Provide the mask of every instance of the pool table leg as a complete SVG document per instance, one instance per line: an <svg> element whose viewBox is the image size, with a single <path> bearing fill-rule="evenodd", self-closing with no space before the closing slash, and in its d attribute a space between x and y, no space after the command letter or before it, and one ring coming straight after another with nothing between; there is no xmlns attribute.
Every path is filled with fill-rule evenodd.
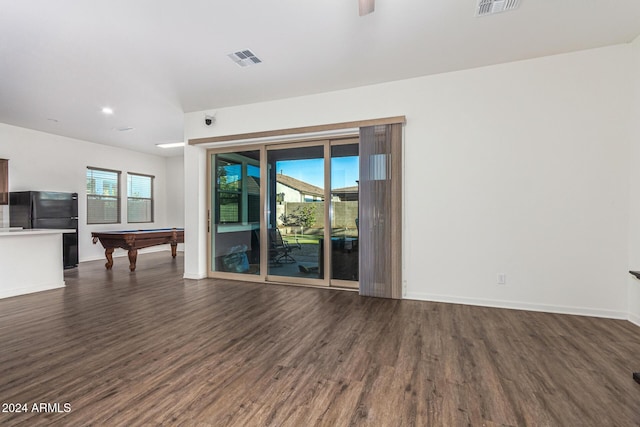
<svg viewBox="0 0 640 427"><path fill-rule="evenodd" d="M130 266L129 267L131 272L135 271L137 258L137 249L130 249L128 252L128 257L130 262Z"/></svg>
<svg viewBox="0 0 640 427"><path fill-rule="evenodd" d="M177 254L177 243L171 243L171 249L172 257L175 258Z"/></svg>
<svg viewBox="0 0 640 427"><path fill-rule="evenodd" d="M107 261L105 264L105 268L108 270L110 270L111 269L113 265L113 261L112 254L114 250L114 248L106 248L105 250L105 254Z"/></svg>

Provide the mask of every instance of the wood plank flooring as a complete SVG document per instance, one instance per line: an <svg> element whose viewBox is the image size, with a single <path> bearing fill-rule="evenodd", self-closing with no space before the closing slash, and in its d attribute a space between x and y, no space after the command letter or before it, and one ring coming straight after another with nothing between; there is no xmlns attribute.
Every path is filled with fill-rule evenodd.
<svg viewBox="0 0 640 427"><path fill-rule="evenodd" d="M27 413L0 413L1 426L126 426L149 425L212 426L630 426L640 425L640 386L632 380L632 372L640 369L640 328L624 321L436 303L365 298L351 292L210 280L182 280L182 255L175 260L165 252L139 256L137 270L131 274L124 259L116 259L113 271L105 271L102 261L82 263L78 269L66 272L67 288L0 300L0 403L27 403ZM50 412L32 412L33 403L60 403L60 408L49 406ZM64 403L70 403L70 412L64 412Z"/></svg>

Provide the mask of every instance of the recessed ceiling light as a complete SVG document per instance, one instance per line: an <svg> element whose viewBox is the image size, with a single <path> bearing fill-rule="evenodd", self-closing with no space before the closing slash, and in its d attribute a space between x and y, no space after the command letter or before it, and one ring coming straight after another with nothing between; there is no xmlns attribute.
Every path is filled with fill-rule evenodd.
<svg viewBox="0 0 640 427"><path fill-rule="evenodd" d="M181 147L185 145L185 143L183 142L176 142L172 143L168 143L156 144L157 147L162 148L168 148Z"/></svg>
<svg viewBox="0 0 640 427"><path fill-rule="evenodd" d="M101 111L105 114L108 115L112 115L114 112L112 108L108 107L103 107Z"/></svg>
<svg viewBox="0 0 640 427"><path fill-rule="evenodd" d="M118 131L123 132L134 130L134 128L132 127L126 126L128 127L123 127L113 128Z"/></svg>
<svg viewBox="0 0 640 427"><path fill-rule="evenodd" d="M60 122L56 119L52 118L49 118L46 120L56 123Z"/></svg>

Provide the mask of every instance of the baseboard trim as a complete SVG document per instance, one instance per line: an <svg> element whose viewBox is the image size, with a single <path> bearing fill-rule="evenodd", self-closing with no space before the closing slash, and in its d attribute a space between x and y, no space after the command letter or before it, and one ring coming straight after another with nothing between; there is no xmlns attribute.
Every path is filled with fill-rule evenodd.
<svg viewBox="0 0 640 427"><path fill-rule="evenodd" d="M640 316L635 315L633 314L629 314L628 319L630 322L638 326L640 326Z"/></svg>
<svg viewBox="0 0 640 427"><path fill-rule="evenodd" d="M183 275L183 279L199 280L207 278L207 277L206 273L186 273L186 271Z"/></svg>
<svg viewBox="0 0 640 427"><path fill-rule="evenodd" d="M23 295L56 289L63 288L65 287L65 280L60 282L48 283L16 288L7 289L3 289L0 293L0 298L6 298Z"/></svg>
<svg viewBox="0 0 640 427"><path fill-rule="evenodd" d="M628 313L618 311L579 307L561 306L525 303L512 301L494 300L470 298L462 298L451 296L410 292L405 295L405 299L470 305L497 308L511 309L542 312L561 314L578 315L584 316L606 318L626 320L630 320Z"/></svg>

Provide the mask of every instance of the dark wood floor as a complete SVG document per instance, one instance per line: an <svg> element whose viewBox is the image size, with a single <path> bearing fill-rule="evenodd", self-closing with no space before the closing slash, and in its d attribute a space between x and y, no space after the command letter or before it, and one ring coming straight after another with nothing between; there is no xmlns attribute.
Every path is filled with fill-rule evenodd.
<svg viewBox="0 0 640 427"><path fill-rule="evenodd" d="M129 273L125 260L117 258L112 272L104 271L103 261L85 263L66 274L67 288L0 300L0 402L28 404L27 413L0 413L0 425L131 426L139 425L236 426L286 425L458 426L640 426L640 385L632 380L632 370L640 370L640 328L624 321L437 303L364 298L350 292L208 280L188 281L182 279L182 259L172 260L166 252L139 256L136 273ZM60 412L31 412L34 403L60 403ZM64 403L70 403L70 412L64 412Z"/></svg>

